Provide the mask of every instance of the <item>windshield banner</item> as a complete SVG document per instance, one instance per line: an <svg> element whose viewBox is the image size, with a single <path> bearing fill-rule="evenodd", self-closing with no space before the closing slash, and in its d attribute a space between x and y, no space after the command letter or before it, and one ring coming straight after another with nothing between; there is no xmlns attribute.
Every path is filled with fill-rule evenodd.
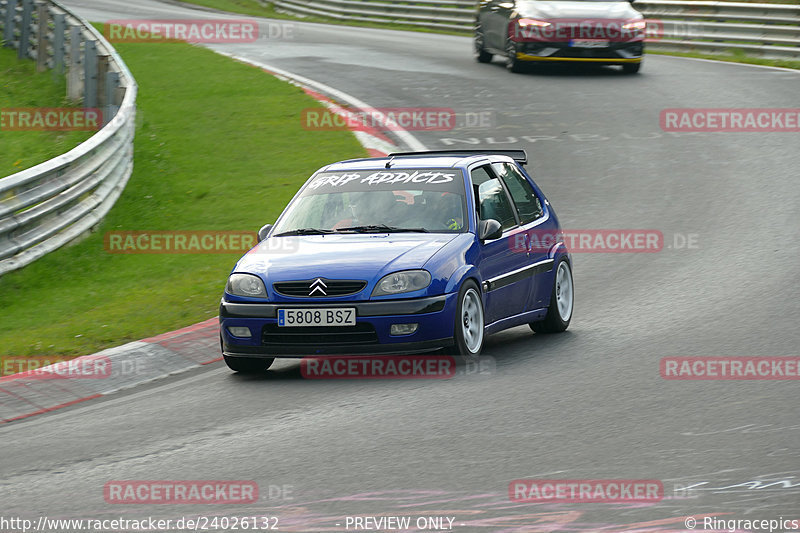
<svg viewBox="0 0 800 533"><path fill-rule="evenodd" d="M459 169L449 169L357 170L350 170L338 172L323 172L316 175L309 183L303 194L321 194L335 192L346 192L405 189L414 189L447 192L453 192L463 194L463 175Z"/></svg>

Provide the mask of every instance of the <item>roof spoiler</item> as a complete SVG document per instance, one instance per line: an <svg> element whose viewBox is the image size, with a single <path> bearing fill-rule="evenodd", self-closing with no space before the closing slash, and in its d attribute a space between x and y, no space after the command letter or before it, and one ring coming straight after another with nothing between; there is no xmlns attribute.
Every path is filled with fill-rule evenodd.
<svg viewBox="0 0 800 533"><path fill-rule="evenodd" d="M387 157L420 156L461 156L465 157L469 156L492 155L502 155L510 157L522 166L528 164L528 157L525 150L432 150L430 151L402 152L392 153Z"/></svg>

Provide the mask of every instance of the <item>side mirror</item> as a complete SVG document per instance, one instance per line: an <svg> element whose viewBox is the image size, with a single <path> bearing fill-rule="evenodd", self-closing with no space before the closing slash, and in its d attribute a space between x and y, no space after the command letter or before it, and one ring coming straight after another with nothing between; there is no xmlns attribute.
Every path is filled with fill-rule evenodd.
<svg viewBox="0 0 800 533"><path fill-rule="evenodd" d="M502 226L496 219L489 219L487 220L480 220L478 226L478 236L481 241L496 239L502 237Z"/></svg>
<svg viewBox="0 0 800 533"><path fill-rule="evenodd" d="M267 236L271 230L273 226L272 224L265 224L258 232L258 241L260 242L264 240Z"/></svg>

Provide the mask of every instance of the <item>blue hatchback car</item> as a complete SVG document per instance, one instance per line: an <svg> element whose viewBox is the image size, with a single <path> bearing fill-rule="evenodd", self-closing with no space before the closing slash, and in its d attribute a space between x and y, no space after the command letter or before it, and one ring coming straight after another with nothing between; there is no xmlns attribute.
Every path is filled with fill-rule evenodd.
<svg viewBox="0 0 800 533"><path fill-rule="evenodd" d="M560 237L560 224L549 201L523 168L528 158L523 150L458 150L398 153L382 158L348 160L323 167L306 182L275 223L259 230L259 243L238 261L229 277L220 306L221 346L227 366L239 372L265 371L277 357L293 357L362 354L409 354L448 348L463 356L480 355L486 335L527 323L537 333L565 331L571 320L573 308L572 258Z"/></svg>

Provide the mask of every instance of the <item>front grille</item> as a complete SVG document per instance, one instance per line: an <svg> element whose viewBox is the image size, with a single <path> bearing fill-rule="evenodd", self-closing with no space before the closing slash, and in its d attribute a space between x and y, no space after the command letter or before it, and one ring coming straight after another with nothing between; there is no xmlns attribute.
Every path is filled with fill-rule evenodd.
<svg viewBox="0 0 800 533"><path fill-rule="evenodd" d="M556 51L549 56L555 58L561 57L566 58L586 58L609 59L618 59L628 57L638 57L642 55L643 51L643 45L637 41L632 43L611 43L608 48L589 48L571 47L566 43L526 43L523 52L533 55L538 55L544 50L548 48L556 48ZM622 54L618 52L623 49L628 54Z"/></svg>
<svg viewBox="0 0 800 533"><path fill-rule="evenodd" d="M295 297L312 297L319 298L351 295L360 292L368 283L362 280L331 280L323 278L315 278L310 280L277 282L273 284L274 290L281 295Z"/></svg>
<svg viewBox="0 0 800 533"><path fill-rule="evenodd" d="M378 342L378 337L373 325L368 323L358 323L354 326L334 327L329 326L289 327L281 327L276 324L266 324L262 330L262 344L266 346L291 346L312 347L360 344L374 344Z"/></svg>
<svg viewBox="0 0 800 533"><path fill-rule="evenodd" d="M565 47L555 54L554 57L585 58L617 58L620 56L608 48L585 48Z"/></svg>

